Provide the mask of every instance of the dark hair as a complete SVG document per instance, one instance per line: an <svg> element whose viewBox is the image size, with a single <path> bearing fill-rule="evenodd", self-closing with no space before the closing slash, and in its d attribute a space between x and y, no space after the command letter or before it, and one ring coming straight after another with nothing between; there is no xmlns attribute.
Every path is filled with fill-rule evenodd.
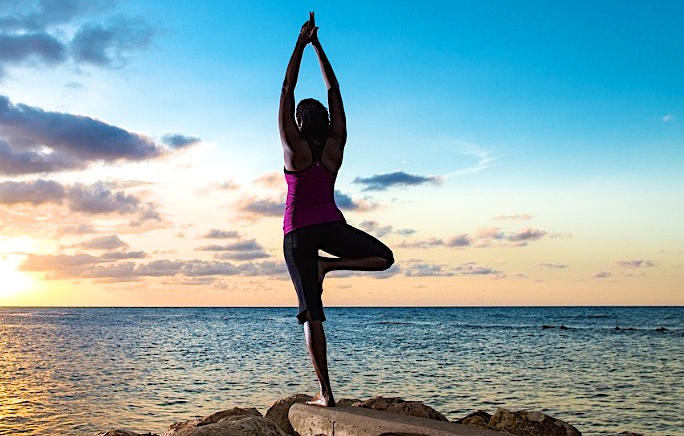
<svg viewBox="0 0 684 436"><path fill-rule="evenodd" d="M330 124L328 112L325 106L318 100L312 98L308 98L300 101L296 109L296 120L303 137L308 140L323 140L327 136Z"/></svg>

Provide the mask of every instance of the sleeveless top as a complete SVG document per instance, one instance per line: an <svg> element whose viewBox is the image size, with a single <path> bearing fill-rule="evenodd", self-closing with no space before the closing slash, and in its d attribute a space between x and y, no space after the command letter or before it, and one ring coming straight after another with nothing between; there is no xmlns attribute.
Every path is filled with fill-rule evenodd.
<svg viewBox="0 0 684 436"><path fill-rule="evenodd" d="M311 165L305 169L298 171L292 171L284 170L286 180L288 187L287 197L285 206L283 230L285 234L305 226L335 221L345 221L344 216L335 203L334 192L334 186L337 174L331 172L322 164L320 157L316 157Z"/></svg>

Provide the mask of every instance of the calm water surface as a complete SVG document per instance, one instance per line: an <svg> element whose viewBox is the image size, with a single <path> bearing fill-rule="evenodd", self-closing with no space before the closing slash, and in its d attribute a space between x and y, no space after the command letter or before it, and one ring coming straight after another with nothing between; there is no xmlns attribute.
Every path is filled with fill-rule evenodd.
<svg viewBox="0 0 684 436"><path fill-rule="evenodd" d="M585 307L574 308L328 308L327 328L331 374L338 398L368 398L375 395L394 396L424 401L454 420L478 408L493 412L497 407L538 409L572 423L585 435L605 435L627 430L653 435L684 435L684 308ZM318 387L304 347L302 332L290 308L187 308L179 309L81 308L0 308L0 434L89 434L113 427L161 434L171 423L237 406L257 407L264 413L275 400L299 392L313 394Z"/></svg>

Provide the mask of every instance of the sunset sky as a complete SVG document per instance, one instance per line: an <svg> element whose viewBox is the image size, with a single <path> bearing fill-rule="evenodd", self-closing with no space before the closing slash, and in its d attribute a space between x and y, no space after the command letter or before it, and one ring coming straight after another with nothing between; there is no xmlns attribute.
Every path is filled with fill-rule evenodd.
<svg viewBox="0 0 684 436"><path fill-rule="evenodd" d="M87 306L296 306L296 297L282 258L283 163L276 116L284 72L300 27L314 9L321 39L340 81L349 131L344 163L338 178L337 199L349 223L376 235L395 251L396 265L384 273L331 274L325 284L324 303L329 306L462 305L683 305L684 293L684 1L431 1L428 8L411 1L297 1L53 0L0 2L0 305ZM306 49L296 97L327 98L312 48Z"/></svg>

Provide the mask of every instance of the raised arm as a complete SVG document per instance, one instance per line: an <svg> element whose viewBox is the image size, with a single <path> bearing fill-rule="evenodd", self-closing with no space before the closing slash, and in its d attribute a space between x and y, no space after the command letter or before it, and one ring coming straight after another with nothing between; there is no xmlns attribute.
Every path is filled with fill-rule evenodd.
<svg viewBox="0 0 684 436"><path fill-rule="evenodd" d="M315 26L312 30L311 42L317 55L322 75L328 91L328 103L330 114L330 131L332 135L340 140L343 148L347 136L346 119L338 81L332 67L318 38L317 29Z"/></svg>
<svg viewBox="0 0 684 436"><path fill-rule="evenodd" d="M293 151L298 146L301 141L300 133L295 120L295 102L294 91L298 78L303 52L310 39L311 31L313 24L311 20L304 23L301 30L292 55L288 64L282 88L280 102L278 120L281 140L284 150L286 161L291 160Z"/></svg>

